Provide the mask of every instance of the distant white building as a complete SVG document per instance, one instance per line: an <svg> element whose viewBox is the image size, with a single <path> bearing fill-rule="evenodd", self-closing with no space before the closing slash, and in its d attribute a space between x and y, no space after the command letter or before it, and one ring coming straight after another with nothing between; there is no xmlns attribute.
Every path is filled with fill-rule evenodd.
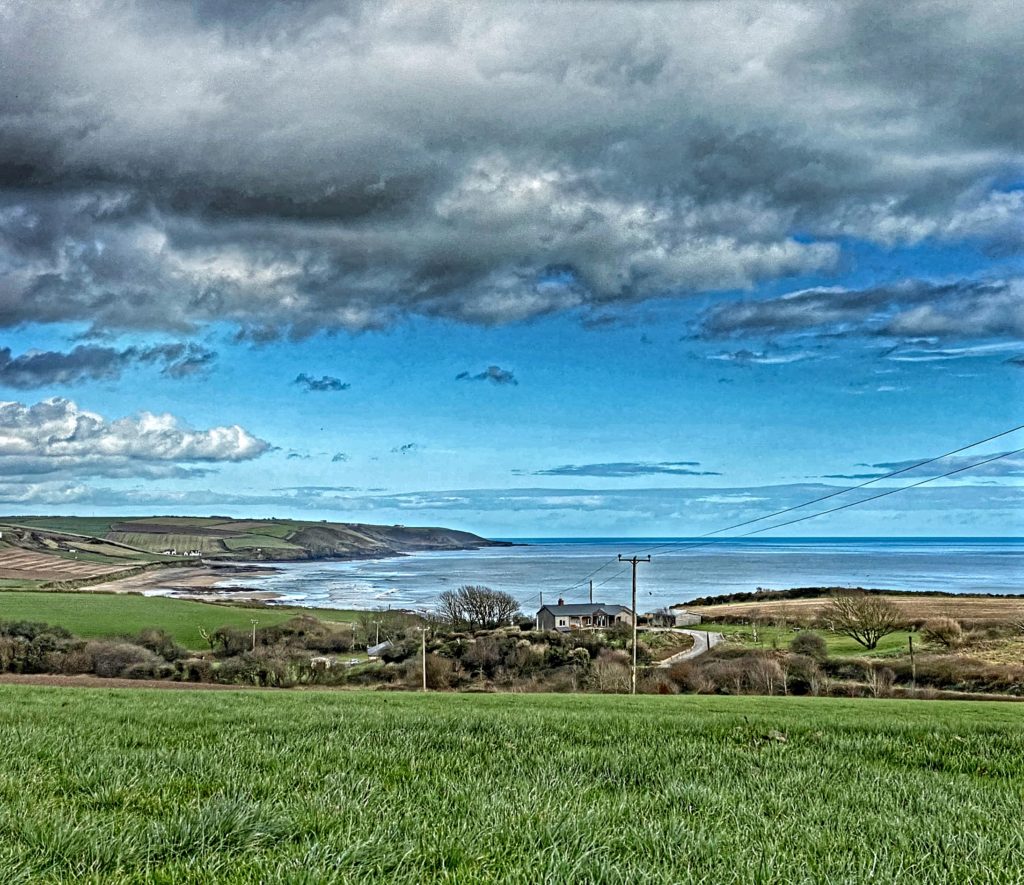
<svg viewBox="0 0 1024 885"><path fill-rule="evenodd" d="M672 606L651 613L646 616L647 622L656 627L683 627L701 623L701 615L690 611L680 606Z"/></svg>

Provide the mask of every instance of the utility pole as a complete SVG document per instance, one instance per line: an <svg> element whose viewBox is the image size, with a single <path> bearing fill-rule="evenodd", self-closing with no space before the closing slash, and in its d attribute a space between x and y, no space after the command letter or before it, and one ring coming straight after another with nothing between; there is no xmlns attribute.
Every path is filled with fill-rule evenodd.
<svg viewBox="0 0 1024 885"><path fill-rule="evenodd" d="M375 645L378 645L380 641L379 638L380 627L381 621L376 620L372 622L376 625L376 634Z"/></svg>
<svg viewBox="0 0 1024 885"><path fill-rule="evenodd" d="M912 635L908 635L909 650L912 675L912 688L916 693L916 666L914 654L913 637Z"/></svg>
<svg viewBox="0 0 1024 885"><path fill-rule="evenodd" d="M426 644L425 640L426 634L426 629L424 626L421 630L421 638L422 644L421 648L422 660L422 689L425 693L427 690L427 679L426 656Z"/></svg>
<svg viewBox="0 0 1024 885"><path fill-rule="evenodd" d="M636 603L637 589L637 567L640 562L651 562L651 556L642 557L624 557L619 553L618 562L630 562L632 566L632 646L631 694L636 694L637 661L637 607Z"/></svg>
<svg viewBox="0 0 1024 885"><path fill-rule="evenodd" d="M590 604L593 604L593 582L592 578L589 582L589 600Z"/></svg>
<svg viewBox="0 0 1024 885"><path fill-rule="evenodd" d="M259 622L258 619L253 618L251 619L252 629L252 651L256 651L256 629Z"/></svg>

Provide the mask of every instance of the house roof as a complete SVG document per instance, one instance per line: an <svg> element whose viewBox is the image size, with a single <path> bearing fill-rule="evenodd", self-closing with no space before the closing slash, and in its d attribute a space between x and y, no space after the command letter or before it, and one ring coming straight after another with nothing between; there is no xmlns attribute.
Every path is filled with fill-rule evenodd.
<svg viewBox="0 0 1024 885"><path fill-rule="evenodd" d="M590 604L585 604L544 605L539 611L546 610L554 616L568 616L591 615L602 613L614 616L620 613L630 611L626 606L597 603Z"/></svg>

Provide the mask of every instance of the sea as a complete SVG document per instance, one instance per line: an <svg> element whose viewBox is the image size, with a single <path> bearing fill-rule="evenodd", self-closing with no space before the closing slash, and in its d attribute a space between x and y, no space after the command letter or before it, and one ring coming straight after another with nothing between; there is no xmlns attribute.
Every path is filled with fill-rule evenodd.
<svg viewBox="0 0 1024 885"><path fill-rule="evenodd" d="M1006 594L1024 593L1024 538L827 538L718 540L675 538L527 538L511 539L516 546L460 551L428 552L374 560L274 564L274 573L227 580L218 586L256 588L281 594L276 603L330 608L430 610L441 593L469 583L511 593L529 613L544 603L593 601L629 605L631 590L631 565L618 560L619 555L652 558L637 565L638 608L647 611L704 597L765 588L826 587L860 587L892 590Z"/></svg>

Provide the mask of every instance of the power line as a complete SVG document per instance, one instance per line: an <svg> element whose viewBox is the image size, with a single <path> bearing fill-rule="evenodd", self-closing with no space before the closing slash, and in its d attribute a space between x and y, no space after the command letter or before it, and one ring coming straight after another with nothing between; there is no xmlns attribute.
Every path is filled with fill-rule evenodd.
<svg viewBox="0 0 1024 885"><path fill-rule="evenodd" d="M893 489L862 499L812 514L745 533L738 537L745 537L762 532L780 528L810 519L830 514L855 506L879 499L902 491L906 491L934 481L951 476L1014 455L1024 453L1024 447L1016 450L1005 452L977 462L949 471L938 476L927 478L913 484Z"/></svg>
<svg viewBox="0 0 1024 885"><path fill-rule="evenodd" d="M810 506L906 473L916 469L936 462L1024 429L1024 424L1018 426L939 455L873 478L859 484L838 490L805 502L775 511L769 514L753 518L697 536L699 538L711 537L735 529L744 527ZM643 549L642 552L667 548L683 542L670 542L665 544ZM928 482L962 471L956 470L949 473L933 477ZM1004 457L1017 452L1009 452L999 456ZM911 488L925 483L918 483L905 488ZM829 510L818 515L835 511ZM751 532L738 537L746 537ZM874 500L870 498L864 500Z"/></svg>
<svg viewBox="0 0 1024 885"><path fill-rule="evenodd" d="M1023 424L959 447L943 454L929 458L873 478L859 484L834 491L822 496L754 518L746 520L696 536L700 539L709 538L737 528L741 528L798 510L909 472L1011 434L1024 429ZM1015 454L1020 454L1024 448L1000 454L920 481L907 486L903 486L863 499L742 534L736 537L747 537L829 514L936 481ZM675 547L693 549L729 539L717 539L712 541L675 541L640 549L637 553L645 553ZM561 590L561 594L567 594L619 560L613 557L578 581ZM602 586L607 580L596 586ZM608 581L618 576L619 572Z"/></svg>

